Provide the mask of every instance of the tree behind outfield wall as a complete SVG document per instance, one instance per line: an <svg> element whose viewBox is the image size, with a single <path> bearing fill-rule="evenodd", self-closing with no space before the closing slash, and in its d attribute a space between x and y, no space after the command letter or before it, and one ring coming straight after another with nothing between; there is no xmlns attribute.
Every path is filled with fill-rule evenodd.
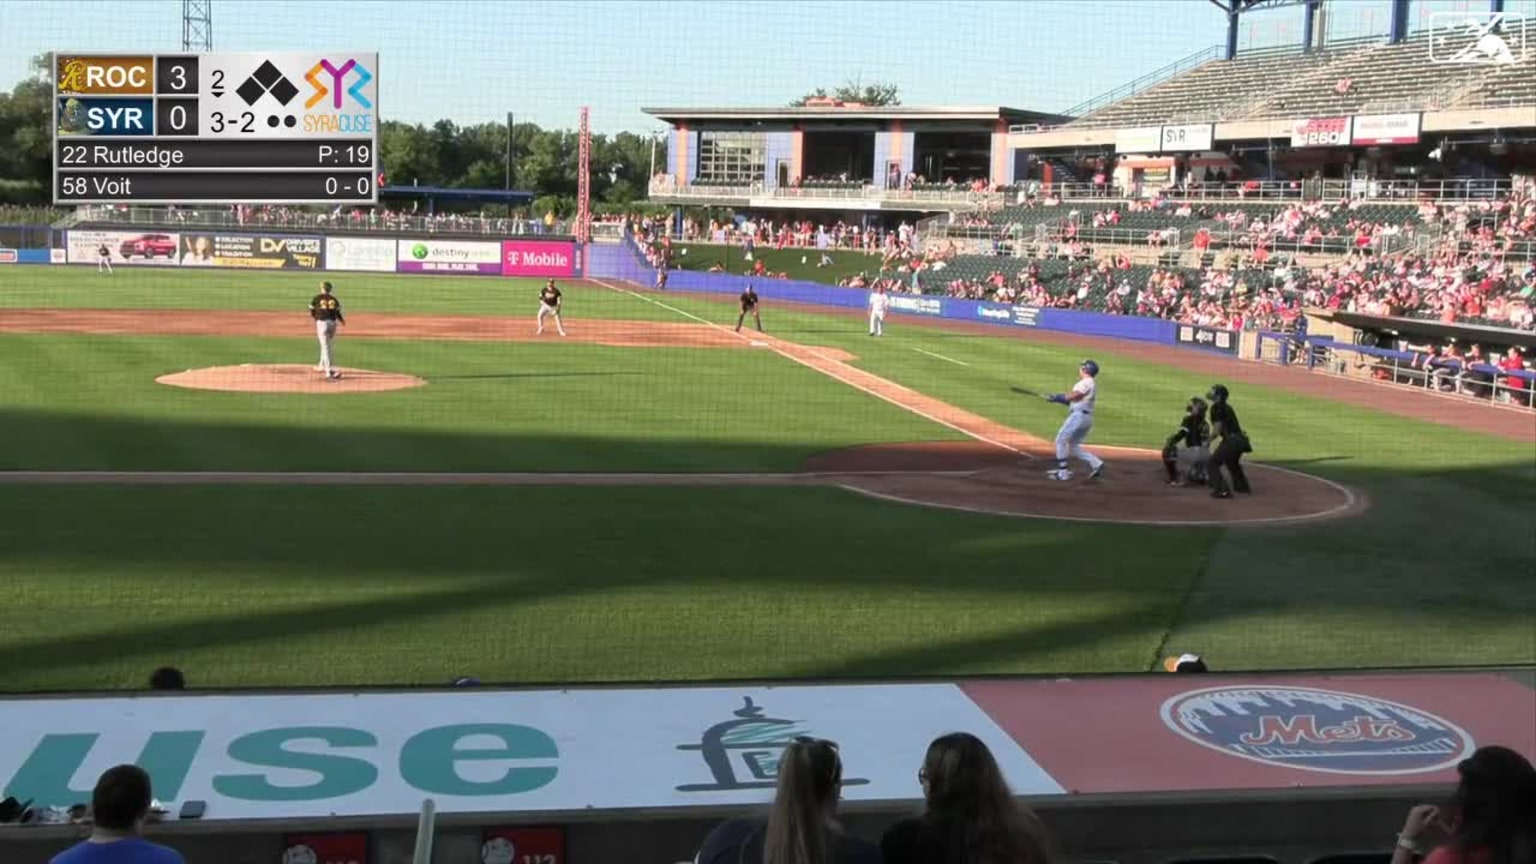
<svg viewBox="0 0 1536 864"><path fill-rule="evenodd" d="M873 107L892 107L901 105L899 86L891 82L874 82L866 84L855 78L829 92L826 88L818 88L790 103L790 107L802 107L812 100L830 99L846 103L855 103Z"/></svg>
<svg viewBox="0 0 1536 864"><path fill-rule="evenodd" d="M52 113L50 106L52 87L48 69L50 58L47 54L34 57L31 62L31 74L20 82L8 93L0 93L0 181L0 203L43 204L49 200L48 186L51 181Z"/></svg>

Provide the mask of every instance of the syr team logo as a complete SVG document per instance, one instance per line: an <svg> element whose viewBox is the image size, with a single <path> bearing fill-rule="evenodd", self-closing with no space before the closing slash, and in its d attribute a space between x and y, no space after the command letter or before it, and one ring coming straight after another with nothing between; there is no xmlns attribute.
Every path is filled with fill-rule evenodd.
<svg viewBox="0 0 1536 864"><path fill-rule="evenodd" d="M305 109L312 109L329 95L335 111L344 108L344 96L351 96L362 109L372 109L372 103L362 91L373 78L373 74L355 58L350 58L339 64L334 64L328 59L322 59L304 74L304 78L311 86L314 91L305 103ZM343 90L349 76L356 77L351 86Z"/></svg>
<svg viewBox="0 0 1536 864"><path fill-rule="evenodd" d="M1167 727L1190 741L1233 756L1276 766L1328 773L1362 775L1399 775L1434 772L1453 766L1476 748L1470 735L1448 720L1409 706L1363 695L1309 688L1256 686L1207 688L1179 694L1164 702L1160 714Z"/></svg>

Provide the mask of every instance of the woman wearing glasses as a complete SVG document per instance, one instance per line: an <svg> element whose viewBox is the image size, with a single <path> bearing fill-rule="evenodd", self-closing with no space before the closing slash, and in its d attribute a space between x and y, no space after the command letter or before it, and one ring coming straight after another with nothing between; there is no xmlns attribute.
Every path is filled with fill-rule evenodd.
<svg viewBox="0 0 1536 864"><path fill-rule="evenodd" d="M881 864L879 848L845 833L836 818L842 780L842 766L835 742L799 737L786 747L779 763L776 795L766 821L734 820L717 827L705 841L695 859L695 864Z"/></svg>
<svg viewBox="0 0 1536 864"><path fill-rule="evenodd" d="M924 815L897 823L882 837L881 850L886 864L1047 864L1050 858L1046 832L1036 816L1013 798L994 758L983 742L968 733L952 733L932 741L918 776L927 802Z"/></svg>

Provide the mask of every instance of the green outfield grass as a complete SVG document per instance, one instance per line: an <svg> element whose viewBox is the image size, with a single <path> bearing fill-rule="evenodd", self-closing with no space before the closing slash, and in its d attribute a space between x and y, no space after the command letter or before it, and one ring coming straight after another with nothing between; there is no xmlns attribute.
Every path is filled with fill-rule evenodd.
<svg viewBox="0 0 1536 864"><path fill-rule="evenodd" d="M1148 669L1161 651L1199 650L1221 669L1536 662L1536 590L1528 577L1536 552L1536 457L1530 446L1264 388L1244 387L1237 398L1263 458L1351 484L1372 497L1372 511L1350 521L1266 530L1154 529L998 518L887 504L835 489L649 488L226 488L0 487L0 577L12 590L0 610L0 688L134 687L156 663L182 664L199 685L438 682L463 673L503 681L1114 671ZM433 381L420 390L329 398L202 393L155 386L153 375L198 365L309 359L309 340L0 335L0 442L6 467L502 470L786 470L812 452L859 442L954 439L954 433L764 351L342 339L343 363L413 373ZM768 305L763 316L772 332L799 343L848 349L869 371L1039 436L1053 435L1060 409L1009 393L1011 383L1049 391L1070 385L1081 352L1004 333L992 337L914 327L897 317L882 341L845 316ZM85 269L11 268L0 272L0 306L296 309L300 316L316 276L133 270L102 278ZM1095 442L1155 447L1204 378L1104 352ZM536 282L335 274L348 310L527 315ZM673 292L652 300L595 286L572 286L567 304L573 327L583 316L673 321L734 319L728 304Z"/></svg>

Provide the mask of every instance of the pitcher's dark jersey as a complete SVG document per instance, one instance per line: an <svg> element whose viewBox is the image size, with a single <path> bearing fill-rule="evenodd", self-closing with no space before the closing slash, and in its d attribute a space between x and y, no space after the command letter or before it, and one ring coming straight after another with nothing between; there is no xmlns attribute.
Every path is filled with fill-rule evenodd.
<svg viewBox="0 0 1536 864"><path fill-rule="evenodd" d="M314 296L309 307L310 313L315 320L324 321L334 321L342 319L342 309L340 301L333 294L322 293Z"/></svg>

